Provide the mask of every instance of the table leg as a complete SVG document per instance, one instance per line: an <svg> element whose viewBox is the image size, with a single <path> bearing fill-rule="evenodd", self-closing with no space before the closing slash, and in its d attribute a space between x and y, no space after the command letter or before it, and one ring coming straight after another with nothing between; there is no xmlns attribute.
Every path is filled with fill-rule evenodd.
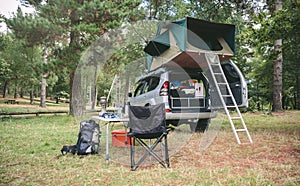
<svg viewBox="0 0 300 186"><path fill-rule="evenodd" d="M109 141L109 124L110 123L106 124L106 162L107 166L109 162L109 143L108 145Z"/></svg>

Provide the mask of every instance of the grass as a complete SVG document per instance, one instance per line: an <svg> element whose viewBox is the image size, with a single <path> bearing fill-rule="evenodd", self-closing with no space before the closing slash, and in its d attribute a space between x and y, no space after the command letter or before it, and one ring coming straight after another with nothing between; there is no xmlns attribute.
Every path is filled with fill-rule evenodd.
<svg viewBox="0 0 300 186"><path fill-rule="evenodd" d="M47 100L46 103L47 108L43 108L39 107L39 99L35 99L32 105L30 102L29 98L19 98L15 100L18 100L19 104L5 104L5 100L10 99L15 99L11 97L9 98L0 98L0 113L21 112L32 112L45 111L62 110L67 111L69 110L68 106L70 106L66 103L59 102L59 104L56 104L55 101Z"/></svg>
<svg viewBox="0 0 300 186"><path fill-rule="evenodd" d="M60 156L60 150L63 145L72 145L76 143L79 126L77 119L69 116L51 116L28 118L5 118L0 121L0 185L300 185L300 111L288 111L281 113L275 113L268 115L261 113L247 113L243 115L254 142L252 145L237 145L228 122L224 122L213 143L206 150L199 150L199 143L205 134L191 134L184 145L171 155L171 169L164 169L157 163L138 168L135 172L130 171L127 156L130 150L111 149L112 155L112 160L106 167L104 155L104 134L101 138L101 150L99 155L81 156L74 155ZM176 146L170 135L170 143ZM127 158L117 159L123 156Z"/></svg>

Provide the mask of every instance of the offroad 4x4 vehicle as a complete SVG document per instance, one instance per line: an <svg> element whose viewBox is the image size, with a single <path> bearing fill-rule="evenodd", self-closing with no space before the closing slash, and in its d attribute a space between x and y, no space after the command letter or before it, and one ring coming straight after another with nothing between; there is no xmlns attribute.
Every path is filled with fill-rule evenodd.
<svg viewBox="0 0 300 186"><path fill-rule="evenodd" d="M146 46L144 50L148 55L150 71L145 75L137 78L135 92L129 94L129 104L132 105L144 106L165 103L166 115L167 123L176 126L185 123L190 125L192 130L199 131L203 131L207 129L211 118L216 117L216 112L212 111L214 103L215 89L213 88L211 75L208 74L208 61L206 57L207 52L219 56L222 68L237 104L243 107L247 107L247 85L241 72L235 64L229 58L234 54L234 25L220 24L212 23L192 18L185 18L185 19L173 22L162 22L159 26L157 37ZM229 105L228 100L225 100Z"/></svg>

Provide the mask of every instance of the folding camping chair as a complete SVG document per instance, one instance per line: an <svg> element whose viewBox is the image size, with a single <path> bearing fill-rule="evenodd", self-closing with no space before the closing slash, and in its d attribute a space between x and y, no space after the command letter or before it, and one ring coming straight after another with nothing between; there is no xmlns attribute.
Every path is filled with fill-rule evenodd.
<svg viewBox="0 0 300 186"><path fill-rule="evenodd" d="M129 121L128 126L130 130L128 136L132 138L130 141L130 147L131 169L132 171L136 170L147 157L153 156L163 167L168 168L170 167L169 160L168 147L167 140L167 136L168 132L166 127L165 112L165 107L163 103L158 105L150 106L129 106ZM138 160L140 161L135 162L135 157L136 153L137 145L141 145L146 151L143 156ZM154 151L158 144L161 144L162 150L165 160L163 160L163 157L158 156L156 152ZM148 144L144 142L148 139L148 140L155 139L154 143Z"/></svg>

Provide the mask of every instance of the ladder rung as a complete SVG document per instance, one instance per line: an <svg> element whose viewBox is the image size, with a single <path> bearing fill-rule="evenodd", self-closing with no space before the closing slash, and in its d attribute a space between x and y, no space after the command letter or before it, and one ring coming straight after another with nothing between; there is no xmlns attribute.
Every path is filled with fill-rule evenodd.
<svg viewBox="0 0 300 186"><path fill-rule="evenodd" d="M216 72L218 73L213 73L216 75L222 75L222 73Z"/></svg>
<svg viewBox="0 0 300 186"><path fill-rule="evenodd" d="M216 83L219 85L227 85L227 83Z"/></svg>
<svg viewBox="0 0 300 186"><path fill-rule="evenodd" d="M232 105L234 106L225 106L228 108L236 108L236 106Z"/></svg>
<svg viewBox="0 0 300 186"><path fill-rule="evenodd" d="M219 63L211 63L212 66L219 66Z"/></svg>
<svg viewBox="0 0 300 186"><path fill-rule="evenodd" d="M221 106L219 107L215 107L217 106L211 108L214 109L223 109L225 108Z"/></svg>
<svg viewBox="0 0 300 186"><path fill-rule="evenodd" d="M236 129L236 132L243 132L247 131L247 129Z"/></svg>
<svg viewBox="0 0 300 186"><path fill-rule="evenodd" d="M231 95L222 95L222 97L231 97Z"/></svg>

